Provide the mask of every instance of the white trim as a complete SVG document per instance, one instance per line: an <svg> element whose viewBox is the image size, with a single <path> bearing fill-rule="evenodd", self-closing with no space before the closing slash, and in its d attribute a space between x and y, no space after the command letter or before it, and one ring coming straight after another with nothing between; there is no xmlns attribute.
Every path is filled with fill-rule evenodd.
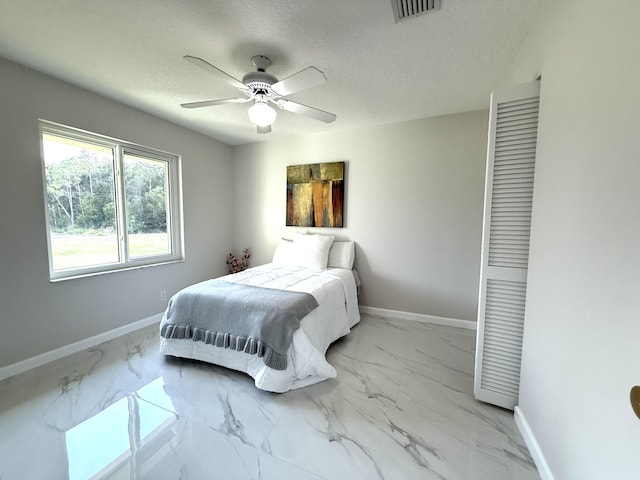
<svg viewBox="0 0 640 480"><path fill-rule="evenodd" d="M396 319L414 321L425 323L442 325L468 329L471 330L476 330L477 326L476 322L467 320L456 319L409 312L400 311L364 306L358 306L361 313Z"/></svg>
<svg viewBox="0 0 640 480"><path fill-rule="evenodd" d="M9 365L0 368L0 381L73 354L96 346L104 342L114 339L132 332L160 322L163 313L160 313L141 320L111 330L79 341Z"/></svg>
<svg viewBox="0 0 640 480"><path fill-rule="evenodd" d="M514 418L517 426L526 444L538 470L541 480L554 480L554 477L550 469L538 442L522 410L519 406L515 406L514 413Z"/></svg>

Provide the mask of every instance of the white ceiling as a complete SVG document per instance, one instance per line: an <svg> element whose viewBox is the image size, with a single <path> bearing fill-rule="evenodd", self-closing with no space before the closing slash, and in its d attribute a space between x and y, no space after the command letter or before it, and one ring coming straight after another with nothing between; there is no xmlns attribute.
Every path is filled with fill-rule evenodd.
<svg viewBox="0 0 640 480"><path fill-rule="evenodd" d="M0 55L233 145L286 138L295 135L335 131L487 108L491 90L500 85L518 51L537 10L538 0L442 0L441 10L395 23L390 0L251 0L229 1L201 0L0 0ZM280 110L271 134L258 135L246 116L247 104L232 104L192 110L181 109L179 103L241 96L235 88L182 59L185 54L201 57L237 78L254 69L250 57L262 53L274 62L269 72L282 79L312 64L326 74L327 82L286 98L337 114L336 122L328 124Z"/></svg>

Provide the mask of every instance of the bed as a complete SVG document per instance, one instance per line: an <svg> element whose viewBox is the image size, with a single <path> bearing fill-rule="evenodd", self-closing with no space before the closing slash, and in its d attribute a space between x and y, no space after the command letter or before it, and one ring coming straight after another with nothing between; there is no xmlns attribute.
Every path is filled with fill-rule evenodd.
<svg viewBox="0 0 640 480"><path fill-rule="evenodd" d="M359 281L353 266L355 255L355 242L334 241L332 235L298 234L291 240L282 239L277 246L271 263L187 287L172 297L160 325L160 353L167 355L198 360L244 372L253 377L256 388L273 392L282 392L303 387L336 377L336 371L327 361L325 355L330 344L347 333L360 320L357 297Z"/></svg>

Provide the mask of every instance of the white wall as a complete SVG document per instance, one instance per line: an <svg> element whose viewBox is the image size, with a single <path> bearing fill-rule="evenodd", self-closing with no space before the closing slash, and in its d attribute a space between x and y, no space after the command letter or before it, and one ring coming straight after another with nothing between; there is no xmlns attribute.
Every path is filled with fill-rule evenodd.
<svg viewBox="0 0 640 480"><path fill-rule="evenodd" d="M358 246L356 264L363 281L360 303L367 306L474 321L476 320L488 113L480 111L401 123L345 132L306 137L284 142L255 144L233 147L234 168L236 252L247 246L254 250L253 264L269 262L278 239L295 231L285 227L286 184L286 165L342 161L347 162L345 205L345 229L313 229L321 233L329 233L356 241Z"/></svg>
<svg viewBox="0 0 640 480"><path fill-rule="evenodd" d="M231 148L219 142L10 62L0 59L0 109L2 116L0 127L0 203L2 210L0 228L0 367L10 364L142 319L165 310L166 302L160 302L159 290L166 290L169 296L185 285L226 272L225 255L232 246ZM49 283L46 234L38 125L39 118L57 122L172 152L182 155L182 163L186 253L186 262L134 270L54 283Z"/></svg>
<svg viewBox="0 0 640 480"><path fill-rule="evenodd" d="M640 163L639 124L640 100L640 34L638 28L640 3L630 0L603 3L592 0L568 0L541 5L541 14L515 63L510 80L515 83L532 79L541 72L541 104L521 385L519 405L533 432L555 480L640 479L640 421L633 415L629 401L629 389L640 382Z"/></svg>

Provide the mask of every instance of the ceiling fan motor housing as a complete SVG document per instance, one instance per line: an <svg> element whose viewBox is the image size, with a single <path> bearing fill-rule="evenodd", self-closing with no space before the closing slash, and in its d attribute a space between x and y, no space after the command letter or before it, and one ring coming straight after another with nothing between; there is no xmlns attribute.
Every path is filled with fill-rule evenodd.
<svg viewBox="0 0 640 480"><path fill-rule="evenodd" d="M242 77L242 82L253 90L254 94L270 94L272 93L270 89L271 85L278 82L278 80L275 76L266 72L266 70L272 63L270 59L263 55L256 55L251 58L253 65L256 67L257 71L247 73Z"/></svg>
<svg viewBox="0 0 640 480"><path fill-rule="evenodd" d="M278 82L278 80L275 76L265 72L255 71L257 72L250 72L244 75L242 79L242 83L243 83L251 88L255 91L259 91L261 90L264 92L256 92L259 93L267 93L267 92L273 84Z"/></svg>

